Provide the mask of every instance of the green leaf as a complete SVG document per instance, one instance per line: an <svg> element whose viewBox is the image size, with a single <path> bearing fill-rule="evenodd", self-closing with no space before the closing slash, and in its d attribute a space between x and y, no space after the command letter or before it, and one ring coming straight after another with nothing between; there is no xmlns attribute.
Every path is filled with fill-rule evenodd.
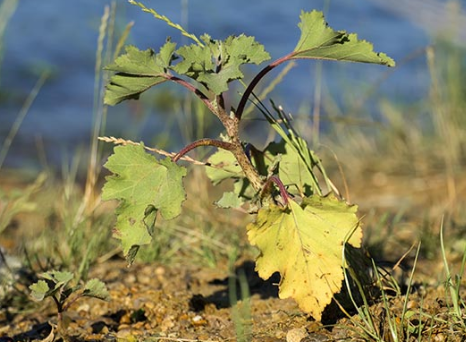
<svg viewBox="0 0 466 342"><path fill-rule="evenodd" d="M42 301L46 296L50 290L50 289L46 281L42 280L39 280L39 281L29 286L29 287L32 292L31 294L33 298L33 300L38 301Z"/></svg>
<svg viewBox="0 0 466 342"><path fill-rule="evenodd" d="M168 41L161 48L159 53L156 55L152 49L141 51L133 46L126 46L126 54L119 56L113 63L104 69L116 72L111 78L106 90L104 102L109 105L115 105L127 99L135 99L139 98L140 94L153 86L166 81L167 72L173 58L173 54L175 50L176 44Z"/></svg>
<svg viewBox="0 0 466 342"><path fill-rule="evenodd" d="M184 59L172 68L178 73L189 77L201 83L209 90L218 95L228 90L228 83L234 80L243 78L244 76L240 69L243 64L259 64L271 58L262 45L255 41L254 37L242 35L237 37L231 36L224 41L214 40L208 35L204 35L200 38L207 44L203 45L194 44L187 46L183 46L175 52Z"/></svg>
<svg viewBox="0 0 466 342"><path fill-rule="evenodd" d="M251 36L240 35L239 37L231 36L227 38L224 44L225 51L228 58L225 64L227 67L230 63L231 65L244 64L255 64L257 65L271 58L268 52L266 52L264 46L255 41L255 38Z"/></svg>
<svg viewBox="0 0 466 342"><path fill-rule="evenodd" d="M229 151L220 149L211 156L208 160L208 164L212 166L206 167L206 174L215 186L221 182L226 179L244 177L244 173L243 173L241 168L238 164L234 155Z"/></svg>
<svg viewBox="0 0 466 342"><path fill-rule="evenodd" d="M325 169L320 160L313 151L309 149L307 142L303 140L294 128L290 119L279 106L278 108L272 100L272 105L278 116L276 119L272 114L263 113L265 117L272 127L282 139L279 143L272 143L268 145L264 152L264 160L270 160L274 158L279 165L279 178L292 194L310 196L315 194L322 195L322 191L317 174L322 174L320 180L324 181L328 189L332 189L333 185L327 175Z"/></svg>
<svg viewBox="0 0 466 342"><path fill-rule="evenodd" d="M51 290L55 291L62 287L67 285L70 281L72 281L74 277L72 273L71 272L63 271L57 271L53 270L41 274L40 276L43 278L52 282L55 284L54 288Z"/></svg>
<svg viewBox="0 0 466 342"><path fill-rule="evenodd" d="M241 207L244 203L244 200L240 197L239 197L237 193L233 192L224 192L221 199L216 202L215 204L219 207L224 209L231 208L237 208Z"/></svg>
<svg viewBox="0 0 466 342"><path fill-rule="evenodd" d="M265 153L270 153L274 156L281 154L278 170L278 175L283 184L287 187L289 193L302 196L304 195L309 196L320 192L318 181L313 171L316 164L316 157L312 151L308 149L306 141L299 137L288 137L289 141L287 144L283 139L278 143L273 142L266 148Z"/></svg>
<svg viewBox="0 0 466 342"><path fill-rule="evenodd" d="M108 177L101 196L105 200L116 199L121 201L117 211L117 225L115 235L121 242L125 255L129 255L131 263L139 246L150 243L157 212L159 211L164 219L171 219L179 215L181 211L181 205L186 196L182 183L182 179L186 174L186 168L179 166L168 158L163 160L158 160L151 155L145 152L143 146L128 145L124 146L117 146L105 165L114 175ZM131 249L132 253L128 254Z"/></svg>
<svg viewBox="0 0 466 342"><path fill-rule="evenodd" d="M391 67L395 66L395 61L383 53L377 53L373 51L373 45L365 40L358 40L357 34L348 34L344 31L335 31L327 25L322 12L317 11L307 12L303 11L300 15L301 21L298 25L301 30L301 36L297 45L292 54L291 59L300 59L304 58L315 59L336 60L367 63L372 63L385 65Z"/></svg>
<svg viewBox="0 0 466 342"><path fill-rule="evenodd" d="M279 287L279 298L293 297L303 311L310 313L316 320L320 320L323 310L330 302L334 294L340 291L344 277L343 273L342 260L344 241L355 247L360 247L362 234L358 219L355 214L356 206L349 206L332 196L323 197L315 196L310 198L304 198L301 206L294 201L290 201L289 207L283 208L273 205L260 209L255 222L248 225L248 237L251 244L259 248L260 254L256 262L256 268L261 278L268 279L273 273L278 272L282 275Z"/></svg>
<svg viewBox="0 0 466 342"><path fill-rule="evenodd" d="M182 74L194 79L198 79L200 74L210 73L214 73L214 64L212 58L212 53L209 46L202 46L194 44L190 44L192 45L180 47L175 53L183 58L183 60L176 64L173 68L178 74Z"/></svg>
<svg viewBox="0 0 466 342"><path fill-rule="evenodd" d="M83 296L86 296L96 298L103 300L109 300L110 296L106 287L105 283L104 283L98 279L93 279L89 280L85 285L83 293Z"/></svg>

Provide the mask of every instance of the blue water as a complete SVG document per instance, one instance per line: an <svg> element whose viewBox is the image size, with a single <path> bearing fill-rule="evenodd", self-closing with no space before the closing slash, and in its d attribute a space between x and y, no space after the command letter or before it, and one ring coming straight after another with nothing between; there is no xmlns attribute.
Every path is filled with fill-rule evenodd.
<svg viewBox="0 0 466 342"><path fill-rule="evenodd" d="M38 163L38 147L43 143L49 162L56 163L66 154L71 155L77 146L88 143L92 118L94 89L94 65L99 23L104 6L111 1L84 0L76 1L52 0L21 0L7 28L5 40L5 53L0 76L0 88L7 97L0 105L0 143L3 141L25 98L30 92L43 68L52 68L53 74L41 90L18 133L6 162L7 166L29 165ZM324 7L328 2L319 0L286 2L282 0L257 1L181 0L147 1L146 5L177 22L187 22L183 15L187 15L188 30L198 35L208 31L215 38L224 38L231 34L245 33L253 36L266 47L274 59L292 51L299 36L297 25L300 10L326 9L327 19L332 28L358 33L359 37L374 42L376 51L383 51L399 62L409 55L428 45L431 39L423 28L374 1L366 0L351 1L343 0L330 1L328 8ZM428 79L424 57L421 52L392 71L385 67L370 65L323 63L323 82L337 101L345 96L358 96L356 85L362 83L378 85L373 96L384 96L399 101L410 101L423 96L427 90ZM129 41L142 49L150 47L158 49L168 35L178 42L183 41L178 32L124 1L117 1L118 22L121 27L128 21L136 21ZM272 95L289 111L295 112L304 101L312 105L315 64L303 60ZM109 132L137 132L139 123L133 117L126 115L126 107L116 107L109 110ZM150 121L155 126L149 130L156 133L162 126L156 121ZM388 70L392 73L379 86L378 81L387 75Z"/></svg>

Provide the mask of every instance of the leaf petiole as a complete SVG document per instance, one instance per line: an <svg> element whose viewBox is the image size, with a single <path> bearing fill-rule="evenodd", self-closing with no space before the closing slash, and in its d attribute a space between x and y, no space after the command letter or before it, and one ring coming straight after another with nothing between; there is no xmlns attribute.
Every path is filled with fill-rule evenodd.
<svg viewBox="0 0 466 342"><path fill-rule="evenodd" d="M285 62L290 60L294 53L292 52L287 55L280 58L271 63L262 69L254 78L249 84L241 98L237 108L235 115L238 121L240 121L245 108L247 102L254 89L260 81L267 73L271 71L276 67Z"/></svg>
<svg viewBox="0 0 466 342"><path fill-rule="evenodd" d="M187 153L192 150L198 147L203 146L212 146L233 152L234 151L234 147L232 143L227 142L214 139L206 138L205 139L201 139L189 144L176 154L172 159L172 161L176 163L177 161Z"/></svg>
<svg viewBox="0 0 466 342"><path fill-rule="evenodd" d="M276 176L272 176L267 179L267 180L265 184L261 195L263 195L262 197L266 196L270 190L271 183L275 183L279 189L281 197L282 197L285 206L288 206L290 198L290 197L282 181Z"/></svg>

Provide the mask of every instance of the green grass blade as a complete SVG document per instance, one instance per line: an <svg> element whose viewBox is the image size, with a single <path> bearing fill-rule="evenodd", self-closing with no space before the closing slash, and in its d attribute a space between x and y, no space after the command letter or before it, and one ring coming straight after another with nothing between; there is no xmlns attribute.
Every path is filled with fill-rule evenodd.
<svg viewBox="0 0 466 342"><path fill-rule="evenodd" d="M19 0L4 0L0 5L0 72L1 70L1 66L3 58L3 49L4 51L3 44L4 36L8 22L14 13L17 7L18 1Z"/></svg>
<svg viewBox="0 0 466 342"><path fill-rule="evenodd" d="M36 83L34 87L28 96L21 109L14 123L9 132L8 136L6 137L0 150L0 170L2 167L5 159L9 150L10 146L31 106L50 73L47 69L42 74Z"/></svg>

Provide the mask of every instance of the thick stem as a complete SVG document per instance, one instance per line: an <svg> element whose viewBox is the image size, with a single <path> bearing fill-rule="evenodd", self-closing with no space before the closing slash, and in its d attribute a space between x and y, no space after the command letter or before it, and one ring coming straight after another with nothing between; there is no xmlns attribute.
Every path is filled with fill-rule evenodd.
<svg viewBox="0 0 466 342"><path fill-rule="evenodd" d="M263 185L263 181L260 176L256 168L252 164L243 147L239 138L239 121L237 117L234 117L222 122L225 128L233 146L233 150L231 151L234 155L239 165L243 171L246 177L250 182L254 189L258 192L262 190Z"/></svg>
<svg viewBox="0 0 466 342"><path fill-rule="evenodd" d="M197 147L202 146L213 146L228 150L233 153L239 165L255 190L259 192L263 186L263 181L247 156L239 139L239 120L241 116L236 113L234 117L230 117L225 111L223 98L220 94L216 99L216 105L203 93L191 84L182 79L172 75L166 74L166 78L183 86L198 96L205 104L211 112L219 118L226 130L231 141L227 142L211 139L202 139L190 144L181 150L172 160L175 162L181 158L185 154ZM252 92L254 87L249 86L248 96L242 95L246 102L247 98ZM271 70L277 65L285 61L277 60L275 66L272 62L270 69ZM259 81L261 77L256 77L255 85ZM245 103L242 106L241 113L244 109ZM269 71L268 69L264 75Z"/></svg>
<svg viewBox="0 0 466 342"><path fill-rule="evenodd" d="M260 176L256 169L252 164L250 160L246 154L241 143L239 139L233 143L234 149L232 152L235 156L238 163L242 169L245 175L250 182L253 188L258 192L262 190L263 186L263 181Z"/></svg>

